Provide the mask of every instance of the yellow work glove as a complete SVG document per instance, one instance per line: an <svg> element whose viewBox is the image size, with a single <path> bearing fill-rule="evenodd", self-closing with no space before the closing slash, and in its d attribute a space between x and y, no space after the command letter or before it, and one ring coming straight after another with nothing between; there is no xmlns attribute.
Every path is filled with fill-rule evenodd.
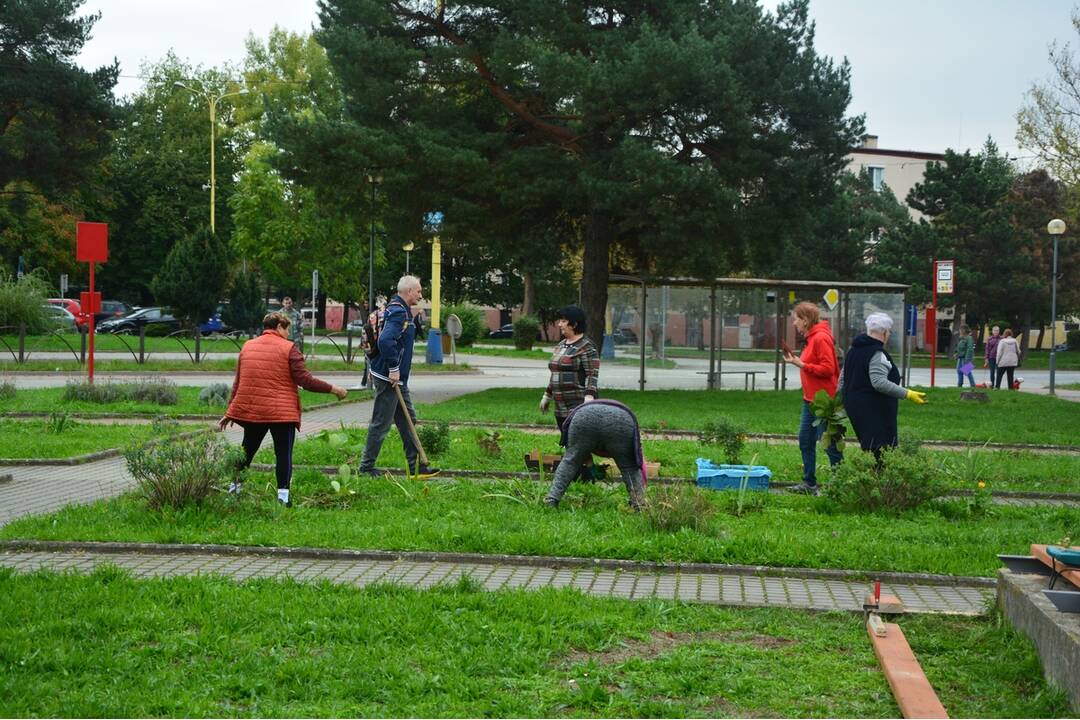
<svg viewBox="0 0 1080 720"><path fill-rule="evenodd" d="M917 404L926 404L927 401L925 393L912 390L907 390L906 399L911 401Z"/></svg>

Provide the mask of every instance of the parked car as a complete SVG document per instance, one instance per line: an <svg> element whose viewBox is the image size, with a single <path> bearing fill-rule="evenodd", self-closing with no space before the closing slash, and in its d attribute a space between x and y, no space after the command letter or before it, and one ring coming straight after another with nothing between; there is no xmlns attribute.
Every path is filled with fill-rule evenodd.
<svg viewBox="0 0 1080 720"><path fill-rule="evenodd" d="M60 307L74 317L77 329L84 330L88 327L88 316L84 314L78 301L68 298L49 298L48 303L55 307Z"/></svg>
<svg viewBox="0 0 1080 720"><path fill-rule="evenodd" d="M502 325L499 329L488 332L488 338L493 339L505 339L513 337L513 323Z"/></svg>
<svg viewBox="0 0 1080 720"><path fill-rule="evenodd" d="M78 330L77 320L76 316L63 307L59 305L51 303L47 303L42 306L50 318L56 325L57 328L66 332L74 332Z"/></svg>
<svg viewBox="0 0 1080 720"><path fill-rule="evenodd" d="M102 300L101 305L101 311L94 314L95 318L95 325L100 326L104 321L122 317L129 314L133 311L132 307L123 302L114 300Z"/></svg>
<svg viewBox="0 0 1080 720"><path fill-rule="evenodd" d="M616 328L612 334L612 339L615 344L636 344L639 342L639 338L633 330L628 328Z"/></svg>
<svg viewBox="0 0 1080 720"><path fill-rule="evenodd" d="M104 321L99 329L103 332L112 333L137 333L140 326L146 326L148 330L154 329L154 334L161 333L165 334L180 329L180 323L166 309L159 307L139 308L127 315Z"/></svg>

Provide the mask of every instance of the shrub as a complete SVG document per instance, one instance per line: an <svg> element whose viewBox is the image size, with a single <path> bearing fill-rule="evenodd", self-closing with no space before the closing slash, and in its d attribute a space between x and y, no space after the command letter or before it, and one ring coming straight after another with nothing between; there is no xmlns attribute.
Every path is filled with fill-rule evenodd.
<svg viewBox="0 0 1080 720"><path fill-rule="evenodd" d="M477 307L467 304L443 305L441 318L443 334L446 332L446 318L451 314L457 315L461 322L462 328L461 337L456 340L456 345L460 347L470 346L481 336L485 327L482 311Z"/></svg>
<svg viewBox="0 0 1080 720"><path fill-rule="evenodd" d="M644 511L645 516L653 529L664 532L675 532L685 528L702 532L707 531L712 519L716 513L716 509L708 496L696 487L688 486L660 486L650 492L651 497Z"/></svg>
<svg viewBox="0 0 1080 720"><path fill-rule="evenodd" d="M168 380L159 379L143 380L124 386L127 390L127 399L137 402L146 402L161 405L175 405L178 401L178 395L176 385Z"/></svg>
<svg viewBox="0 0 1080 720"><path fill-rule="evenodd" d="M230 446L220 434L204 434L185 440L174 440L128 449L125 453L128 471L136 481L138 489L152 509L171 508L178 509L190 504L200 504L235 475L241 451L238 447Z"/></svg>
<svg viewBox="0 0 1080 720"><path fill-rule="evenodd" d="M417 433L425 451L428 456L438 456L448 452L450 445L450 432L449 425L445 420L432 423L426 423L417 427Z"/></svg>
<svg viewBox="0 0 1080 720"><path fill-rule="evenodd" d="M477 445L483 453L491 457L501 457L502 449L499 442L502 438L501 433L495 430L482 430L477 437Z"/></svg>
<svg viewBox="0 0 1080 720"><path fill-rule="evenodd" d="M150 337L164 337L169 335L175 331L173 327L166 323L153 323L145 326L145 336Z"/></svg>
<svg viewBox="0 0 1080 720"><path fill-rule="evenodd" d="M923 441L909 430L905 429L900 429L898 433L898 449L901 453L911 456L917 455L922 451Z"/></svg>
<svg viewBox="0 0 1080 720"><path fill-rule="evenodd" d="M202 404L213 406L224 406L228 403L231 393L231 387L225 383L215 383L201 389L198 396L198 401Z"/></svg>
<svg viewBox="0 0 1080 720"><path fill-rule="evenodd" d="M0 400L9 400L16 397L16 387L13 382L5 381L0 383Z"/></svg>
<svg viewBox="0 0 1080 720"><path fill-rule="evenodd" d="M845 510L856 512L881 512L898 513L918 507L945 494L948 489L941 464L922 455L910 455L893 450L883 450L880 467L872 453L855 453L848 456L843 463L833 468L830 481L824 485L825 495Z"/></svg>
<svg viewBox="0 0 1080 720"><path fill-rule="evenodd" d="M66 413L53 411L50 415L48 422L48 430L50 434L61 434L74 424L70 422Z"/></svg>
<svg viewBox="0 0 1080 720"><path fill-rule="evenodd" d="M1066 333L1066 342L1068 350L1080 350L1080 330L1071 330Z"/></svg>
<svg viewBox="0 0 1080 720"><path fill-rule="evenodd" d="M62 400L69 401L80 401L107 404L129 401L154 403L161 405L175 405L178 401L176 385L166 380L143 380L136 383L105 383L91 384L79 382L67 382Z"/></svg>
<svg viewBox="0 0 1080 720"><path fill-rule="evenodd" d="M531 350L536 339L537 334L539 330L539 321L536 317L524 315L518 318L513 323L513 339L515 348L521 350Z"/></svg>
<svg viewBox="0 0 1080 720"><path fill-rule="evenodd" d="M35 272L18 279L4 272L0 272L0 327L10 327L9 332L16 332L19 325L25 325L28 334L40 334L56 329L43 307L51 293L51 289L44 279Z"/></svg>
<svg viewBox="0 0 1080 720"><path fill-rule="evenodd" d="M740 457L746 441L746 430L729 417L720 415L717 419L706 422L699 436L701 443L708 445L719 446L724 453L725 461L729 464L740 464Z"/></svg>

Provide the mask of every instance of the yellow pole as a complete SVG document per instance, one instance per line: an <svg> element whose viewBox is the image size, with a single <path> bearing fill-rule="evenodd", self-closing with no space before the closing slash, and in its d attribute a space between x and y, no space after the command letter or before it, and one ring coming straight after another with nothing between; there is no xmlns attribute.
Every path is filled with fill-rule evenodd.
<svg viewBox="0 0 1080 720"><path fill-rule="evenodd" d="M434 235L432 243L431 276L431 295L432 311L431 328L436 329L440 328L441 310L441 243L438 235Z"/></svg>

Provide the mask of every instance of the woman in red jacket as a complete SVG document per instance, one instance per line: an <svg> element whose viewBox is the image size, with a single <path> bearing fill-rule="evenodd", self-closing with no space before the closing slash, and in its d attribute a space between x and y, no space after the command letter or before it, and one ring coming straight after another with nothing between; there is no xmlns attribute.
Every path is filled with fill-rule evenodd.
<svg viewBox="0 0 1080 720"><path fill-rule="evenodd" d="M306 368L302 354L288 337L291 321L285 314L274 312L266 315L263 320L264 334L245 343L239 354L231 398L225 414L217 425L221 431L234 422L244 428L243 445L245 460L240 467L248 468L268 431L272 436L275 450L278 499L284 505L291 506L290 493L292 466L292 450L301 417L301 405L297 385L311 392L332 393L343 400L347 393L344 389L313 377ZM240 483L236 480L229 488L229 493L239 493Z"/></svg>
<svg viewBox="0 0 1080 720"><path fill-rule="evenodd" d="M809 302L801 302L793 308L793 320L796 330L806 338L806 345L800 356L796 356L789 350L785 350L783 359L799 368L803 397L802 411L799 434L799 442L803 464L803 483L791 488L792 492L817 495L819 491L816 476L816 446L825 430L825 423L813 426L814 417L809 409L809 403L818 391L824 389L830 397L835 397L840 373L832 334L828 322L821 319L819 307ZM832 443L826 451L832 466L842 461L842 453Z"/></svg>

